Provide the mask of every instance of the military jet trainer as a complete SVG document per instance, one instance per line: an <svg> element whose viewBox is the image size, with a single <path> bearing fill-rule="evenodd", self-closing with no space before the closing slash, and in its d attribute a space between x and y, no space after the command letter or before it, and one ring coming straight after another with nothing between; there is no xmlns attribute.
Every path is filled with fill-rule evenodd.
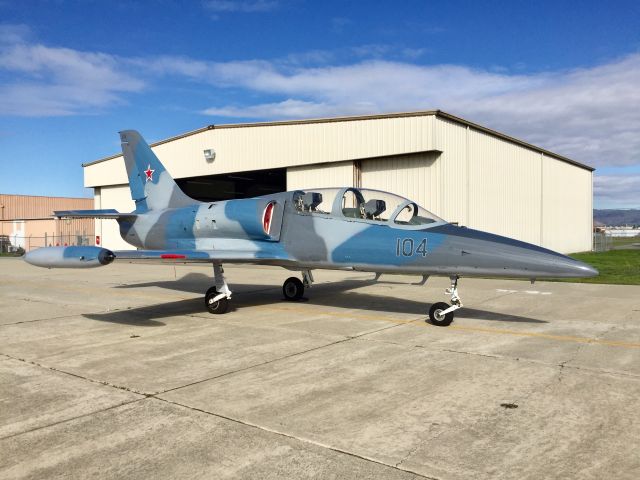
<svg viewBox="0 0 640 480"><path fill-rule="evenodd" d="M376 278L381 274L422 274L424 284L430 275L448 276L452 284L446 291L452 303L436 302L429 309L429 319L433 325L446 326L453 321L455 310L463 307L458 292L458 279L463 276L519 277L534 280L538 278L592 277L599 273L591 266L551 250L509 238L450 224L410 200L391 193L352 187L290 191L253 198L211 202L199 202L185 195L138 132L129 130L119 133L135 211L128 213L106 210L57 211L54 215L60 218L99 218L117 220L123 240L140 249L132 251L114 251L95 246L44 247L27 253L24 258L29 264L50 268L87 268L107 265L115 261L142 262L209 263L213 265L214 285L205 292L205 305L209 312L219 315L227 311L232 294L223 273L223 263L274 265L301 272L301 278L292 277L285 279L282 290L286 300L298 300L313 282L312 269L329 269L376 273Z"/></svg>

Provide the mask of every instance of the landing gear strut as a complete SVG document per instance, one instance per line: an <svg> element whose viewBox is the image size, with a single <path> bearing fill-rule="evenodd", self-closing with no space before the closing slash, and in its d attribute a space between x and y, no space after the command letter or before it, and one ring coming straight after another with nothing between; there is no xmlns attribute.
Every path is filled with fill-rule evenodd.
<svg viewBox="0 0 640 480"><path fill-rule="evenodd" d="M451 286L444 292L450 295L451 301L451 306L444 302L438 302L432 305L429 311L429 318L431 323L436 326L447 326L451 324L454 318L454 311L463 307L457 290L458 276L451 276Z"/></svg>
<svg viewBox="0 0 640 480"><path fill-rule="evenodd" d="M215 286L208 289L205 295L205 304L208 311L213 314L223 314L228 310L229 302L232 293L229 288L224 277L224 270L220 264L213 264Z"/></svg>
<svg viewBox="0 0 640 480"><path fill-rule="evenodd" d="M290 277L283 283L283 294L286 300L291 301L300 300L304 293L305 287L308 288L313 284L313 276L310 270L303 270L302 273L303 280L302 281L296 277Z"/></svg>

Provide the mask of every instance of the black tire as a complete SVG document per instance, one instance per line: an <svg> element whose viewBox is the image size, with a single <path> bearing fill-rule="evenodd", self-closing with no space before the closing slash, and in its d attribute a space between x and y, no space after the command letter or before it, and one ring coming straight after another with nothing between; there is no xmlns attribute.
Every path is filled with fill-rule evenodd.
<svg viewBox="0 0 640 480"><path fill-rule="evenodd" d="M215 302L211 303L212 299L220 293L214 287L210 287L207 291L205 295L205 305L209 313L216 314L223 314L227 312L229 304L229 300L225 297Z"/></svg>
<svg viewBox="0 0 640 480"><path fill-rule="evenodd" d="M301 280L295 277L290 277L284 282L283 287L283 294L286 300L291 301L295 301L301 299L304 293L304 285Z"/></svg>
<svg viewBox="0 0 640 480"><path fill-rule="evenodd" d="M429 314L430 323L436 326L449 326L452 322L454 318L454 313L450 312L444 315L441 315L441 312L449 308L451 306L444 302L437 302L430 307Z"/></svg>

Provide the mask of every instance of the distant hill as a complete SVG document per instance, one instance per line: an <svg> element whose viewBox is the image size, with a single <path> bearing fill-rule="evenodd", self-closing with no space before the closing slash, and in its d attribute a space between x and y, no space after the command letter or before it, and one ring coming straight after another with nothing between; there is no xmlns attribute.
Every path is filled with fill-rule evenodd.
<svg viewBox="0 0 640 480"><path fill-rule="evenodd" d="M640 225L640 209L594 209L593 214L595 221L608 226L629 225Z"/></svg>

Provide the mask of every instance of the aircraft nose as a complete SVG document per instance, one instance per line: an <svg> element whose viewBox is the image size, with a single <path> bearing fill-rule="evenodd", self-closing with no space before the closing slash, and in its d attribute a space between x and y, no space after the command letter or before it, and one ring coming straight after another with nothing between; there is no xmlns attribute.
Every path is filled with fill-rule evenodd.
<svg viewBox="0 0 640 480"><path fill-rule="evenodd" d="M585 263L580 261L574 260L572 265L569 266L572 272L572 277L581 278L593 277L599 275L599 271L593 267Z"/></svg>
<svg viewBox="0 0 640 480"><path fill-rule="evenodd" d="M548 276L560 278L584 278L596 276L599 274L598 270L587 264L581 261L576 260L570 257L553 252L532 252L530 259L530 269L535 271L536 267L544 272L541 276Z"/></svg>

